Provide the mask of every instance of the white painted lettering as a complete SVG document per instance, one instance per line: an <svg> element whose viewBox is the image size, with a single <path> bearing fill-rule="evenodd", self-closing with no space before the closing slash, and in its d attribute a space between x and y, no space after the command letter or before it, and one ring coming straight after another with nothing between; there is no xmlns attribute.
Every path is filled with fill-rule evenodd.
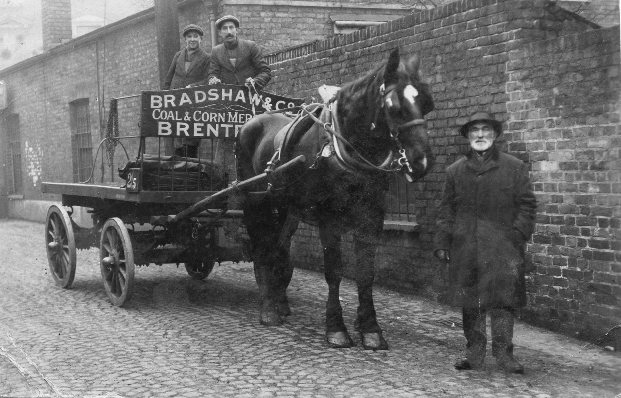
<svg viewBox="0 0 621 398"><path fill-rule="evenodd" d="M157 135L160 136L167 136L171 135L172 131L171 130L171 123L169 122L158 122L158 130Z"/></svg>

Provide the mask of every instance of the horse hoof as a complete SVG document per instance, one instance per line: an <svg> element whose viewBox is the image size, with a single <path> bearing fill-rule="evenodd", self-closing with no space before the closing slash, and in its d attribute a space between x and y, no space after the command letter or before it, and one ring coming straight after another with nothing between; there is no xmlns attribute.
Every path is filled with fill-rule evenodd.
<svg viewBox="0 0 621 398"><path fill-rule="evenodd" d="M262 325L269 326L278 326L282 324L283 322L277 312L273 311L266 312L262 311L260 315L260 322Z"/></svg>
<svg viewBox="0 0 621 398"><path fill-rule="evenodd" d="M388 346L387 342L383 337L381 333L376 332L374 333L361 333L362 342L364 349L369 350L388 350Z"/></svg>
<svg viewBox="0 0 621 398"><path fill-rule="evenodd" d="M276 304L278 313L281 317L285 317L290 315L291 314L291 310L288 301L284 301Z"/></svg>
<svg viewBox="0 0 621 398"><path fill-rule="evenodd" d="M331 348L349 348L354 345L353 341L349 335L346 331L340 331L336 332L326 332L326 340L328 344Z"/></svg>

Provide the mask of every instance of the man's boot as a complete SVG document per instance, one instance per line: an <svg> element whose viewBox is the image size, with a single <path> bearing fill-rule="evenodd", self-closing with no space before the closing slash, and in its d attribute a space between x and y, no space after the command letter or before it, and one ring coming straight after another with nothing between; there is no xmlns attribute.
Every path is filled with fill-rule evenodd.
<svg viewBox="0 0 621 398"><path fill-rule="evenodd" d="M492 338L492 352L499 366L505 371L511 373L524 373L524 367L513 357L513 346L512 342L514 321L514 316L513 311L505 309L495 309L490 311Z"/></svg>
<svg viewBox="0 0 621 398"><path fill-rule="evenodd" d="M486 349L486 311L479 308L468 308L464 307L462 310L462 317L464 334L467 340L467 348L466 357L457 361L454 366L458 370L474 370L483 368Z"/></svg>

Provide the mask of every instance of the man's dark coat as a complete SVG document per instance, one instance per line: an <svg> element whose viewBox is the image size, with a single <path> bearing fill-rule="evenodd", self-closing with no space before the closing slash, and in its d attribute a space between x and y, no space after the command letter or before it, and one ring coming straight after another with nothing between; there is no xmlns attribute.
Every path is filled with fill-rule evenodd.
<svg viewBox="0 0 621 398"><path fill-rule="evenodd" d="M265 60L259 47L255 42L247 40L238 39L237 46L237 59L235 67L229 62L229 55L224 44L219 44L212 49L212 60L209 71L209 77L217 77L224 83L229 84L244 85L247 78L250 77L254 78L256 84L260 89L266 86L271 78L271 69Z"/></svg>
<svg viewBox="0 0 621 398"><path fill-rule="evenodd" d="M191 62L187 71L185 69L185 63L187 55L187 49L184 48L175 54L168 71L162 88L165 90L172 89L183 88L190 84L202 85L207 84L207 79L210 62L210 55L200 48L189 57Z"/></svg>
<svg viewBox="0 0 621 398"><path fill-rule="evenodd" d="M448 167L444 195L438 210L437 231L434 240L434 250L450 250L450 279L461 305L467 307L500 308L516 308L526 305L524 244L534 230L536 211L536 200L531 188L527 165L513 156L499 152L494 145L484 161L476 160L477 155L473 152Z"/></svg>

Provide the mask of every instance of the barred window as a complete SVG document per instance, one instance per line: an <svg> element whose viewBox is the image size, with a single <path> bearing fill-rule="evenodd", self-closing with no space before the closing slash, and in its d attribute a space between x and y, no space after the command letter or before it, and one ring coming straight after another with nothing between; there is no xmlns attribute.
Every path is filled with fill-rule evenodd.
<svg viewBox="0 0 621 398"><path fill-rule="evenodd" d="M90 130L89 103L89 99L79 99L70 103L70 121L72 149L73 178L74 182L85 182L90 178L92 170L92 139Z"/></svg>
<svg viewBox="0 0 621 398"><path fill-rule="evenodd" d="M390 221L410 223L416 223L414 197L414 187L409 183L405 181L404 177L400 174L395 174L390 177L389 188L386 198L386 220Z"/></svg>
<svg viewBox="0 0 621 398"><path fill-rule="evenodd" d="M8 143L8 151L7 155L8 167L7 173L9 194L23 194L21 150L21 141L19 125L19 114L9 114L5 119Z"/></svg>

